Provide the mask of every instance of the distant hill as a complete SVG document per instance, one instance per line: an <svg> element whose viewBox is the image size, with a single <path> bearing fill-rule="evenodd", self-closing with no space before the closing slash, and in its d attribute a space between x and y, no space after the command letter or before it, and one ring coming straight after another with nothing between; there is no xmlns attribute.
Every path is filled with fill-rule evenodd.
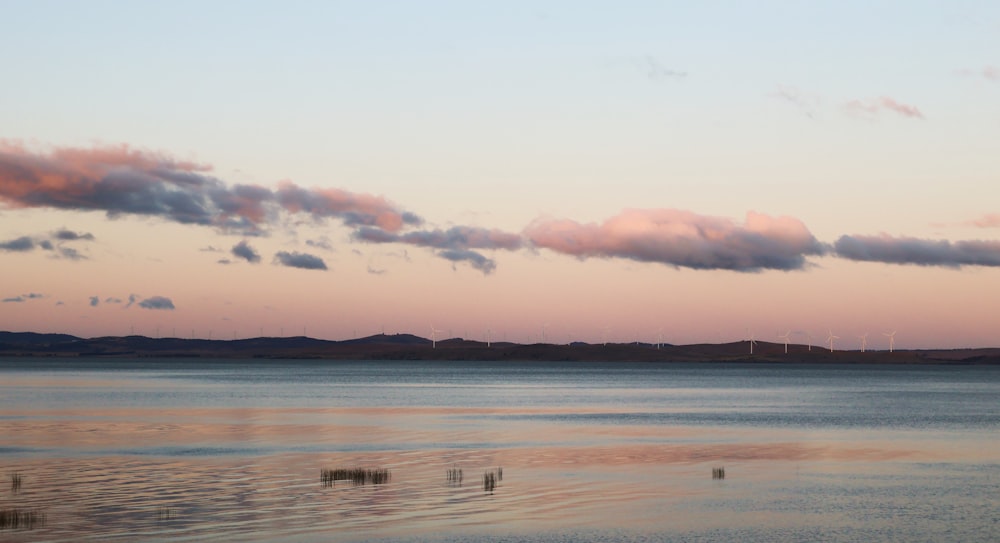
<svg viewBox="0 0 1000 543"><path fill-rule="evenodd" d="M0 331L0 356L47 357L193 357L220 358L276 358L412 360L500 361L504 360L575 361L716 362L819 363L860 364L1000 364L1000 349L911 350L883 351L833 351L815 346L789 345L787 355L783 344L757 342L752 355L745 341L721 344L661 345L642 343L589 344L577 342L567 345L496 342L488 345L484 342L454 339L436 341L408 334L378 335L342 341L330 341L306 337L264 337L233 340L217 340L170 338L151 338L143 336L112 336L87 339L65 334L45 334Z"/></svg>
<svg viewBox="0 0 1000 543"><path fill-rule="evenodd" d="M82 340L75 336L64 334L44 334L29 332L10 332L0 331L0 345L41 345L57 343L64 343Z"/></svg>

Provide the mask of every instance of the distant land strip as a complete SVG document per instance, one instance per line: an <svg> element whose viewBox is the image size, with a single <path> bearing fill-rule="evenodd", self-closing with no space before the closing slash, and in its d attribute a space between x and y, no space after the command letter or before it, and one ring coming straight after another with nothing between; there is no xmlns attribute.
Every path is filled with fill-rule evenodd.
<svg viewBox="0 0 1000 543"><path fill-rule="evenodd" d="M716 344L671 345L636 342L599 344L576 342L568 344L494 342L490 343L461 339L432 340L409 334L382 334L342 341L329 341L302 336L288 337L264 337L228 340L153 338L139 335L84 338L63 334L0 331L0 357L115 357L275 359L502 361L590 361L695 362L835 363L844 364L935 364L1000 365L1000 348L925 350L833 350L814 345L789 344L777 343L758 341L750 354L747 341Z"/></svg>

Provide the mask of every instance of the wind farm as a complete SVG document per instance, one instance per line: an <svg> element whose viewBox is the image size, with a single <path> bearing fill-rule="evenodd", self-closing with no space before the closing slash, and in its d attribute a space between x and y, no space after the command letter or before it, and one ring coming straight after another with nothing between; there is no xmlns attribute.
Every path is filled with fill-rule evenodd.
<svg viewBox="0 0 1000 543"><path fill-rule="evenodd" d="M688 362L745 362L795 364L799 363L882 364L1000 364L1000 349L892 349L892 343L878 349L825 350L812 350L810 344L789 343L790 333L781 335L782 342L757 341L751 333L747 340L725 343L670 344L659 341L644 341L557 344L544 342L523 343L438 336L443 331L431 326L428 338L410 334L380 334L338 341L317 339L304 336L286 337L265 337L225 340L173 338L153 338L137 335L114 337L80 338L73 335L0 332L0 356L79 358L169 358L368 360L442 360L476 362L481 361L627 361L667 363ZM828 343L837 338L831 332Z"/></svg>

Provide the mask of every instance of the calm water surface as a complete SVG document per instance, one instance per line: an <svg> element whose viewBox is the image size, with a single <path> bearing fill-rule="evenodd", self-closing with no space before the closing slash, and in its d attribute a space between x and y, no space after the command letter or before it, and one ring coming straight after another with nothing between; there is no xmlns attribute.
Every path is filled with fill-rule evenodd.
<svg viewBox="0 0 1000 543"><path fill-rule="evenodd" d="M631 364L625 363L501 363L0 359L0 509L36 510L46 518L31 529L0 529L2 541L599 541L1000 541L1000 367ZM381 485L320 484L321 468L389 468L392 480ZM484 491L481 477L502 467L502 476L493 492ZM463 481L448 480L448 469L461 469ZM712 479L714 467L725 467L725 480ZM14 490L9 473L21 474L21 487Z"/></svg>

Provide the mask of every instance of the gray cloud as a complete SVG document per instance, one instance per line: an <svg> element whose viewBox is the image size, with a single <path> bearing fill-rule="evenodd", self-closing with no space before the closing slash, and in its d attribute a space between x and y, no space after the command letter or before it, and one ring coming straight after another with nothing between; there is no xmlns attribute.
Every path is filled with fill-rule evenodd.
<svg viewBox="0 0 1000 543"><path fill-rule="evenodd" d="M818 96L802 91L795 87L783 85L778 85L777 90L770 95L778 99L799 109L803 114L812 119L816 117L817 110L821 104L821 100Z"/></svg>
<svg viewBox="0 0 1000 543"><path fill-rule="evenodd" d="M479 270L488 275L494 271L496 267L495 261L484 256L474 251L459 249L447 249L436 253L441 257L454 262L464 262L469 264L474 268Z"/></svg>
<svg viewBox="0 0 1000 543"><path fill-rule="evenodd" d="M89 304L91 307L95 307L99 305L100 301L100 300L98 296L91 296L89 299Z"/></svg>
<svg viewBox="0 0 1000 543"><path fill-rule="evenodd" d="M135 303L138 298L139 297L135 294L130 294L128 298L128 302L125 306L126 309L130 307Z"/></svg>
<svg viewBox="0 0 1000 543"><path fill-rule="evenodd" d="M34 293L27 293L29 294L24 294L13 297L9 297L2 300L2 302L7 303L21 303L33 299L39 299L44 298L44 294Z"/></svg>
<svg viewBox="0 0 1000 543"><path fill-rule="evenodd" d="M251 263L258 263L260 260L260 256L249 244L245 239L232 247L231 252L234 256L242 258Z"/></svg>
<svg viewBox="0 0 1000 543"><path fill-rule="evenodd" d="M168 310L174 310L175 307L172 301L168 298L160 296L153 296L139 302L138 306L145 309Z"/></svg>
<svg viewBox="0 0 1000 543"><path fill-rule="evenodd" d="M466 262L487 275L496 269L495 262L472 249L491 249L516 250L524 247L524 238L519 234L508 233L500 230L466 226L455 226L445 230L439 229L407 232L402 234L390 232L371 227L359 227L353 234L354 239L372 243L401 243L437 249L437 255L453 262Z"/></svg>
<svg viewBox="0 0 1000 543"><path fill-rule="evenodd" d="M11 240L0 242L0 250L15 252L25 252L32 251L37 247L49 251L59 249L59 253L62 257L74 260L79 260L87 258L74 249L61 247L64 242L81 240L90 241L94 239L94 235L87 233L78 233L65 229L61 229L51 234L51 240L41 236L32 237L24 236ZM54 239L59 245L53 243Z"/></svg>
<svg viewBox="0 0 1000 543"><path fill-rule="evenodd" d="M316 240L306 240L306 245L308 246L317 248L329 251L334 251L333 247L329 239L325 237L321 237L320 239Z"/></svg>
<svg viewBox="0 0 1000 543"><path fill-rule="evenodd" d="M109 297L104 300L105 303L110 303L119 304L123 302L121 299L114 297Z"/></svg>
<svg viewBox="0 0 1000 543"><path fill-rule="evenodd" d="M644 56L644 62L648 77L652 80L657 81L668 79L682 79L688 76L688 72L666 68L655 58L650 55Z"/></svg>
<svg viewBox="0 0 1000 543"><path fill-rule="evenodd" d="M925 266L959 267L964 266L1000 266L1000 241L969 240L965 241L931 240L908 237L894 237L886 235L872 236L854 236L846 235L841 237L833 244L837 255L849 260Z"/></svg>
<svg viewBox="0 0 1000 543"><path fill-rule="evenodd" d="M61 229L53 233L53 238L59 241L74 241L79 240L92 241L96 238L90 233L78 233L65 229Z"/></svg>
<svg viewBox="0 0 1000 543"><path fill-rule="evenodd" d="M80 253L75 249L70 247L58 247L58 253L64 258L72 260L85 260L89 258Z"/></svg>
<svg viewBox="0 0 1000 543"><path fill-rule="evenodd" d="M304 269L319 270L327 270L327 267L322 258L310 254L304 253L280 251L275 256L275 261L285 266Z"/></svg>
<svg viewBox="0 0 1000 543"><path fill-rule="evenodd" d="M0 243L0 250L18 252L24 252L33 250L35 247L35 242L29 236L23 236L18 238Z"/></svg>

